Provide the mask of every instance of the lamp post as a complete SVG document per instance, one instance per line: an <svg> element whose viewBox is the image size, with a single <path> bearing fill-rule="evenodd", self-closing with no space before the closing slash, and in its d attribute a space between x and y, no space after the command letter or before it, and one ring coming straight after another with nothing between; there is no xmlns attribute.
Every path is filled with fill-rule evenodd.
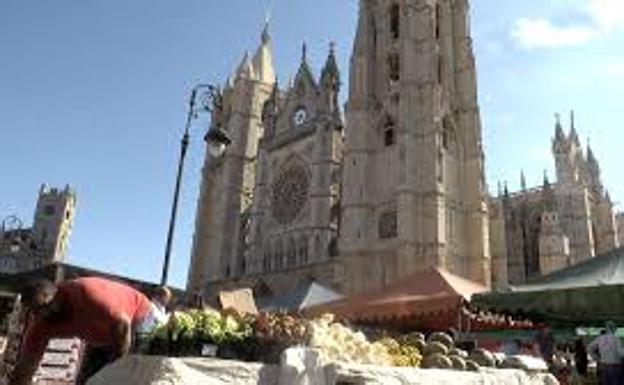
<svg viewBox="0 0 624 385"><path fill-rule="evenodd" d="M186 154L189 142L189 130L193 120L197 117L199 112L214 112L214 116L221 116L222 112L222 98L220 90L215 86L207 84L199 84L193 88L190 96L189 105L185 127L181 142L180 154L174 190L174 194L165 249L164 260L160 285L165 286L167 283L171 251L178 205L181 182ZM214 157L220 157L231 142L227 134L220 127L220 119L213 119L210 129L204 138L207 144L209 154ZM197 99L200 94L203 97L199 106L196 105Z"/></svg>

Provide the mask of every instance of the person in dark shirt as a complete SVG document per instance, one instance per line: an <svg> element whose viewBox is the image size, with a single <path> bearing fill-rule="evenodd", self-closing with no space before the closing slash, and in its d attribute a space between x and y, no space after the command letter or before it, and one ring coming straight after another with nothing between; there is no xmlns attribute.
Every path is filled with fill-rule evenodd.
<svg viewBox="0 0 624 385"><path fill-rule="evenodd" d="M582 339L578 338L575 342L574 349L574 355L575 365L578 373L583 376L587 376L588 357L586 349Z"/></svg>
<svg viewBox="0 0 624 385"><path fill-rule="evenodd" d="M545 325L537 334L536 338L536 342L539 350L539 353L550 368L552 366L553 358L554 338L551 330L549 326Z"/></svg>

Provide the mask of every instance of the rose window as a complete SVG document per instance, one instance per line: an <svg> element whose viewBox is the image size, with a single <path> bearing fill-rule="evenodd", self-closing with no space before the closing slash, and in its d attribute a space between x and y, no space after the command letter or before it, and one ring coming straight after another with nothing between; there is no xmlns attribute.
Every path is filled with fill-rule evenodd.
<svg viewBox="0 0 624 385"><path fill-rule="evenodd" d="M288 224L294 221L300 213L305 205L308 197L309 183L310 185L308 174L303 166L295 163L290 165L281 171L274 181L272 187L272 197L271 204L273 216L280 224Z"/></svg>

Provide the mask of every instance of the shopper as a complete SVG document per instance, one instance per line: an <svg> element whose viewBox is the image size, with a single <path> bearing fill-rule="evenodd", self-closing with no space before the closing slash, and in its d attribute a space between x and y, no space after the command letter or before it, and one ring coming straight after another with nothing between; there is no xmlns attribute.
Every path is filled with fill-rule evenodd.
<svg viewBox="0 0 624 385"><path fill-rule="evenodd" d="M537 334L536 338L536 342L538 349L539 353L547 364L549 368L552 367L553 361L554 338L551 330L549 326L545 325Z"/></svg>
<svg viewBox="0 0 624 385"><path fill-rule="evenodd" d="M92 277L66 281L55 286L51 281L43 280L27 286L22 292L22 301L29 314L29 322L17 363L10 377L9 385L30 384L50 339L59 338L79 337L87 346L81 369L76 381L77 385L84 384L88 378L109 363L127 354L131 345L133 332L137 326L151 314L150 300L138 291L121 283L101 278Z"/></svg>
<svg viewBox="0 0 624 385"><path fill-rule="evenodd" d="M623 353L622 347L620 341L615 335L615 325L611 322L607 322L605 332L588 345L587 351L598 364L599 381L601 385L615 385L619 384L619 380L621 369L621 360Z"/></svg>
<svg viewBox="0 0 624 385"><path fill-rule="evenodd" d="M172 298L172 293L167 287L161 286L155 289L151 299L154 309L154 316L158 324L163 324L167 322L169 318L169 308Z"/></svg>
<svg viewBox="0 0 624 385"><path fill-rule="evenodd" d="M574 349L574 360L576 369L579 375L583 376L587 376L588 357L586 349L582 339L578 338L575 342Z"/></svg>
<svg viewBox="0 0 624 385"><path fill-rule="evenodd" d="M167 323L170 317L169 308L172 297L171 291L166 287L160 286L155 288L150 299L151 312L141 324L137 331L142 337L147 335L152 331L159 326Z"/></svg>

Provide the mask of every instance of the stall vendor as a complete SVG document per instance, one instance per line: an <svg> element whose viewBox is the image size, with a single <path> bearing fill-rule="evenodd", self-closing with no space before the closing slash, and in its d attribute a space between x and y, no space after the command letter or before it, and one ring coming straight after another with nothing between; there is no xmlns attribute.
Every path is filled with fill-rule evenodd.
<svg viewBox="0 0 624 385"><path fill-rule="evenodd" d="M84 384L88 378L109 363L127 354L131 345L133 332L142 322L150 316L151 308L150 300L142 293L124 284L101 278L90 277L66 281L56 285L46 279L27 286L22 290L22 300L25 307L29 312L29 321L17 363L9 379L9 385L31 384L32 378L38 367L50 339L78 337L87 345L80 372L76 381L77 385Z"/></svg>

